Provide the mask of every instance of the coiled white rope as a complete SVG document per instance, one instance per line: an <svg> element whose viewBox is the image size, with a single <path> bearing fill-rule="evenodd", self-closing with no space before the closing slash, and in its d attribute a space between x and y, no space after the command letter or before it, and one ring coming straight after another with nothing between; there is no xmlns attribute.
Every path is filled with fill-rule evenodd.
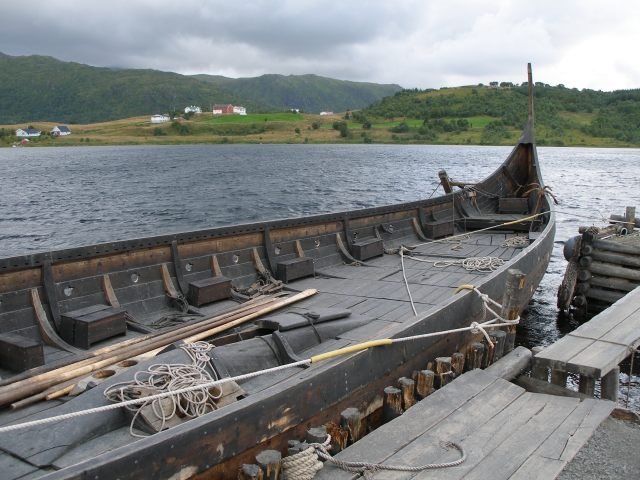
<svg viewBox="0 0 640 480"><path fill-rule="evenodd" d="M515 235L515 236L507 238L502 244L503 247L519 248L523 248L529 246L530 242L527 235Z"/></svg>
<svg viewBox="0 0 640 480"><path fill-rule="evenodd" d="M104 394L106 398L113 402L121 402L132 399L150 397L154 393L177 392L192 386L203 386L199 389L186 391L168 397L169 401L165 398L149 400L141 405L133 405L125 407L135 413L131 421L129 431L132 436L141 438L147 435L140 435L134 432L134 425L140 414L147 405L151 405L152 412L161 422L159 430L163 430L167 422L177 415L181 417L195 418L217 409L216 402L222 395L222 389L217 386L217 392L212 388L205 387L218 377L212 375L204 368L209 360L208 352L214 347L210 344L202 341L184 345L180 347L192 359L192 364L154 364L144 371L139 371L135 373L133 381L113 384L105 390Z"/></svg>
<svg viewBox="0 0 640 480"><path fill-rule="evenodd" d="M315 476L317 472L323 468L323 464L318 458L315 446L320 444L311 444L308 448L296 454L285 457L281 461L283 480L312 480Z"/></svg>
<svg viewBox="0 0 640 480"><path fill-rule="evenodd" d="M283 458L282 463L284 480L311 480L322 467L322 463L318 461L319 457L333 464L340 469L353 473L368 474L378 471L418 472L429 469L440 469L453 467L462 464L466 459L466 453L460 444L450 441L440 442L440 446L445 449L456 449L460 454L460 458L450 462L432 463L417 466L393 465L365 462L343 461L333 458L329 452L331 436L329 434L325 442L309 444L309 448L297 454Z"/></svg>

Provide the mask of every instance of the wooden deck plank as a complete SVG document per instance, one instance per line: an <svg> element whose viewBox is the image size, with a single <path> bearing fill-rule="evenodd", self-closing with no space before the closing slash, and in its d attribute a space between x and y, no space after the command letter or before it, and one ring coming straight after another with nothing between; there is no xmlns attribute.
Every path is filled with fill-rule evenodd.
<svg viewBox="0 0 640 480"><path fill-rule="evenodd" d="M421 402L406 411L401 418L403 427L399 428L392 422L386 424L377 429L374 433L366 436L338 455L339 459L347 461L362 461L376 463L383 462L414 439L418 437L450 415L467 402L494 383L497 379L479 370L466 373L460 377L463 381L456 380L443 389L438 390L428 397L429 403ZM341 478L334 475L340 471L332 467L321 470L316 478L321 479Z"/></svg>
<svg viewBox="0 0 640 480"><path fill-rule="evenodd" d="M472 435L459 441L467 453L467 458L464 463L459 466L446 469L438 470L436 478L447 480L456 480L464 478L477 465L483 460L486 455L493 451L508 438L543 410L547 400L538 394L525 393L518 398L493 418L491 422L486 423L475 430ZM426 479L433 478L433 472L425 471L415 475L415 479Z"/></svg>
<svg viewBox="0 0 640 480"><path fill-rule="evenodd" d="M495 479L509 479L522 465L539 447L565 420L577 407L580 401L574 398L549 396L545 395L545 407L501 443L478 463L464 478L469 480L490 478Z"/></svg>
<svg viewBox="0 0 640 480"><path fill-rule="evenodd" d="M549 479L556 478L560 473L566 464L567 463L560 460L544 457L534 454L526 460L522 466L510 477L510 480L526 480Z"/></svg>
<svg viewBox="0 0 640 480"><path fill-rule="evenodd" d="M535 454L540 456L564 461L565 463L569 462L592 435L602 421L604 421L615 407L615 403L610 401L591 399L585 399L578 406L565 420L546 440L536 451Z"/></svg>
<svg viewBox="0 0 640 480"><path fill-rule="evenodd" d="M375 339L385 338L392 333L387 333L389 330L394 328L395 322L380 320L373 320L367 324L339 335L338 339L346 339L355 342L362 342Z"/></svg>
<svg viewBox="0 0 640 480"><path fill-rule="evenodd" d="M632 345L636 344L640 338L640 309L627 317L614 328L600 338L602 341L622 344L627 345Z"/></svg>
<svg viewBox="0 0 640 480"><path fill-rule="evenodd" d="M451 440L458 442L471 435L478 427L490 422L502 411L525 393L523 389L501 379L497 381L475 396L445 419L387 459L383 464L394 465L418 466L428 463L437 463L459 459L459 453L455 450L446 450L440 446L440 442ZM409 478L415 476L417 472L382 471L374 478L387 480Z"/></svg>
<svg viewBox="0 0 640 480"><path fill-rule="evenodd" d="M571 359L594 343L594 340L575 337L567 335L556 342L539 353L535 355L534 362L542 366L547 366L556 369L564 370L567 364Z"/></svg>
<svg viewBox="0 0 640 480"><path fill-rule="evenodd" d="M604 311L595 316L590 320L577 328L577 329L570 333L575 336L598 339L603 337L616 329L618 325L626 321L629 316L635 315L640 316L640 288L630 292L617 302Z"/></svg>
<svg viewBox="0 0 640 480"><path fill-rule="evenodd" d="M593 343L587 348L572 357L566 364L565 370L569 372L577 373L591 377L598 378L605 375L614 368L631 353L627 346L598 341L594 341L588 340Z"/></svg>

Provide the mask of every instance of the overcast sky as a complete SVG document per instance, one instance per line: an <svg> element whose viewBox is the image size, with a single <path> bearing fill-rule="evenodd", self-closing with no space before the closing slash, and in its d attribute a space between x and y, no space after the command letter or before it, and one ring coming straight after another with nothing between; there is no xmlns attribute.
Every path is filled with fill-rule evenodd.
<svg viewBox="0 0 640 480"><path fill-rule="evenodd" d="M57 1L31 0L26 3L5 1L0 9L0 52L12 55L40 54L96 66L150 68L187 74L204 73L246 78L267 73L292 74L312 73L341 79L399 84L407 88L431 88L498 81L525 82L527 61L533 62L534 80L571 87L610 90L640 87L640 63L637 51L640 44L640 3L636 0L370 0L366 1L344 0L112 0L108 1L76 0Z"/></svg>

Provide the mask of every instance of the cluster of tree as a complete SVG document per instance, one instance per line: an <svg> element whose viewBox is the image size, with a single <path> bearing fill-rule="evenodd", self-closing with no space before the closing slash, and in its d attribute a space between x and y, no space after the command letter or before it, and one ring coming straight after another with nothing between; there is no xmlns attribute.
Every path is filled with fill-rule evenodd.
<svg viewBox="0 0 640 480"><path fill-rule="evenodd" d="M457 121L471 117L484 116L495 118L497 122L488 129L487 138L505 133L501 129L520 129L524 127L527 117L527 98L528 88L526 84L514 85L503 82L497 85L509 88L464 87L436 90L403 90L372 105L358 114L364 117L378 117L390 119L402 117L424 119L424 134L436 131L455 131L459 128L470 128L462 124L458 125ZM606 92L586 89L582 90L566 88L562 85L552 86L538 82L534 89L536 125L544 127L557 136L561 136L571 129L580 130L591 136L612 138L635 144L640 143L640 89ZM586 114L578 120L579 114Z"/></svg>
<svg viewBox="0 0 640 480"><path fill-rule="evenodd" d="M347 137L349 133L348 128L347 122L345 121L337 121L333 123L332 128L335 130L339 131L340 135L340 137L345 138Z"/></svg>

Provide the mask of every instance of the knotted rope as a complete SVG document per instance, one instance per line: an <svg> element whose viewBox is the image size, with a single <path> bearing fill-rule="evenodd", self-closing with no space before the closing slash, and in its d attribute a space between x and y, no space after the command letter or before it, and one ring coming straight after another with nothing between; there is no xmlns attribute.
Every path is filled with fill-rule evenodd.
<svg viewBox="0 0 640 480"><path fill-rule="evenodd" d="M471 290L478 294L488 311L495 315L493 319L481 322L474 322L469 326L399 338L390 338L373 340L315 355L309 358L278 366L235 376L215 379L198 378L188 386L181 388L172 385L170 391L168 388L151 395L137 398L127 398L125 384L114 384L104 392L114 403L97 407L0 427L0 433L12 431L56 422L86 415L90 415L120 408L129 408L135 405L144 405L154 401L169 398L176 404L180 403L179 396L191 392L207 392L208 398L215 400L217 396L211 396L211 389L232 381L237 382L268 374L279 372L283 370L307 366L340 356L349 354L372 348L456 333L468 331L480 331L487 337L486 329L519 324L520 317L513 320L506 319L497 314L489 304L500 307L500 304L483 294L474 286L465 284L457 288L456 293L464 289ZM204 374L209 375L200 365L205 361L204 348L194 356ZM205 344L207 349L211 348L210 344ZM491 347L494 344L487 338ZM127 387L132 382L127 382ZM211 408L215 408L215 402Z"/></svg>
<svg viewBox="0 0 640 480"><path fill-rule="evenodd" d="M210 344L205 342L197 342L179 347L185 351L192 361L192 365L182 364L156 364L149 366L147 370L136 372L133 381L114 384L106 389L104 393L105 397L114 402L121 402L165 392L177 392L169 397L151 399L141 405L135 405L125 406L129 410L135 412L130 425L130 434L135 437L144 437L134 432L134 425L143 408L150 404L153 414L161 421L160 430L164 429L167 422L176 416L192 418L201 416L216 409L215 401L221 397L222 393L221 387L217 387L217 392L206 386L218 378L212 375L204 368L209 360L208 352L214 347ZM203 385L200 389L181 391L186 388L199 386Z"/></svg>
<svg viewBox="0 0 640 480"><path fill-rule="evenodd" d="M460 458L451 462L431 463L417 466L397 465L391 465L379 463L344 461L335 459L329 452L331 436L329 434L324 443L311 443L307 449L297 454L283 458L282 464L284 480L311 480L322 467L322 463L317 459L319 457L341 469L349 472L362 474L366 476L377 471L383 471L418 472L429 469L437 469L448 468L460 465L466 460L466 453L460 444L450 441L440 442L440 446L445 449L456 449L460 454Z"/></svg>

